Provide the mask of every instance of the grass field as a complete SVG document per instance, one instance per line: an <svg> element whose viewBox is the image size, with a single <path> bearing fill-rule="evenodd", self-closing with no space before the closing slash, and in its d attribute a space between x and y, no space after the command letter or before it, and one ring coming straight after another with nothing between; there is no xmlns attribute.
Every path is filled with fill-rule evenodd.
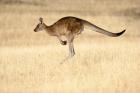
<svg viewBox="0 0 140 93"><path fill-rule="evenodd" d="M74 2L65 0L64 1L60 0L56 2L49 0L43 0L46 2L43 3L38 0L33 1L23 0L19 0L23 2L16 3L8 0L0 0L0 93L139 93L140 91L140 36L140 32L139 28L140 22L140 12L139 1L137 0L132 1L128 0L122 0L122 2L110 0L106 2L102 2L99 0L97 2L90 0L83 1L78 0ZM74 42L76 54L75 56L67 61L63 64L60 64L64 58L68 55L68 47L60 44L56 37L52 37L43 32L34 33L33 30L37 23L40 16L43 17L46 24L51 25L59 19L65 16L75 16L80 18L85 19L101 27L109 30L113 32L118 32L126 28L126 33L120 37L114 38L102 35L93 31L86 30L80 35L76 38Z"/></svg>

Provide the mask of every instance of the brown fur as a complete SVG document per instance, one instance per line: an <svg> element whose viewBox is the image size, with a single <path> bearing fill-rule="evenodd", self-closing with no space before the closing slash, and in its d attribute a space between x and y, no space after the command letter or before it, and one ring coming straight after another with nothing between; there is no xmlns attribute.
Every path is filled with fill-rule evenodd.
<svg viewBox="0 0 140 93"><path fill-rule="evenodd" d="M100 33L110 36L114 37L119 36L125 32L125 30L124 30L121 32L117 33L113 33L103 29L85 20L79 18L73 17L64 17L62 18L52 25L51 26L47 26L44 22L43 24L43 18L41 18L39 19L40 23L38 24L34 30L35 32L43 30L46 30L47 33L52 36L57 36L59 40L62 45L66 45L68 43L69 45L70 57L74 56L75 54L73 43L74 37L79 34L82 34L80 33L84 30L84 26L87 26L93 30ZM61 38L61 36L65 36L67 40L65 41L64 42Z"/></svg>

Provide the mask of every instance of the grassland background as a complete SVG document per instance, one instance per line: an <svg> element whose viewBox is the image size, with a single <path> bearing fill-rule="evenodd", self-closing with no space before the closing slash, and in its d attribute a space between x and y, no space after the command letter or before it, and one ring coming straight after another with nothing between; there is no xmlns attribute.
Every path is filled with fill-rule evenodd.
<svg viewBox="0 0 140 93"><path fill-rule="evenodd" d="M0 0L0 93L139 93L140 91L140 32L139 28L140 24L140 0L56 0ZM124 29L127 30L125 34L119 37L115 38L105 36L96 32L87 30L77 37L74 42L76 53L75 57L62 64L59 63L68 55L68 50L67 46L61 46L57 38L49 36L44 32L34 33L33 30L37 23L39 17L43 17L46 24L50 25L57 21L60 17L61 18L65 16L75 16L80 18L85 19L99 26L109 30L113 32L118 32Z"/></svg>

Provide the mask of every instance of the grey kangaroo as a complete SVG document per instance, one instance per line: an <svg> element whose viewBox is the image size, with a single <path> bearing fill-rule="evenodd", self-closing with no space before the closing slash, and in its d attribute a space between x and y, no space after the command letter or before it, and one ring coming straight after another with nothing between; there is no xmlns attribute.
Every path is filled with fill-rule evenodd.
<svg viewBox="0 0 140 93"><path fill-rule="evenodd" d="M35 28L34 31L36 32L44 30L50 35L52 36L56 36L59 40L62 45L64 45L68 44L69 48L69 57L73 57L75 54L73 42L75 36L81 34L81 33L84 29L84 27L88 27L92 29L92 30L103 34L108 36L115 37L122 35L126 30L120 31L122 32L114 33L113 33L97 26L85 20L79 18L68 16L69 17L64 17L60 19L52 25L48 26L43 22L43 18L39 18L39 22ZM62 40L62 38L60 37L65 36L66 38L66 40Z"/></svg>

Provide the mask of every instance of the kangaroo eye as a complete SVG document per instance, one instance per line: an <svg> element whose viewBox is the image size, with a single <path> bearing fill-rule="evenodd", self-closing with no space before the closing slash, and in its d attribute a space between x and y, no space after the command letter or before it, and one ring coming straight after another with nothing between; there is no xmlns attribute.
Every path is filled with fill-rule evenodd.
<svg viewBox="0 0 140 93"><path fill-rule="evenodd" d="M38 27L40 27L39 23L37 26Z"/></svg>

